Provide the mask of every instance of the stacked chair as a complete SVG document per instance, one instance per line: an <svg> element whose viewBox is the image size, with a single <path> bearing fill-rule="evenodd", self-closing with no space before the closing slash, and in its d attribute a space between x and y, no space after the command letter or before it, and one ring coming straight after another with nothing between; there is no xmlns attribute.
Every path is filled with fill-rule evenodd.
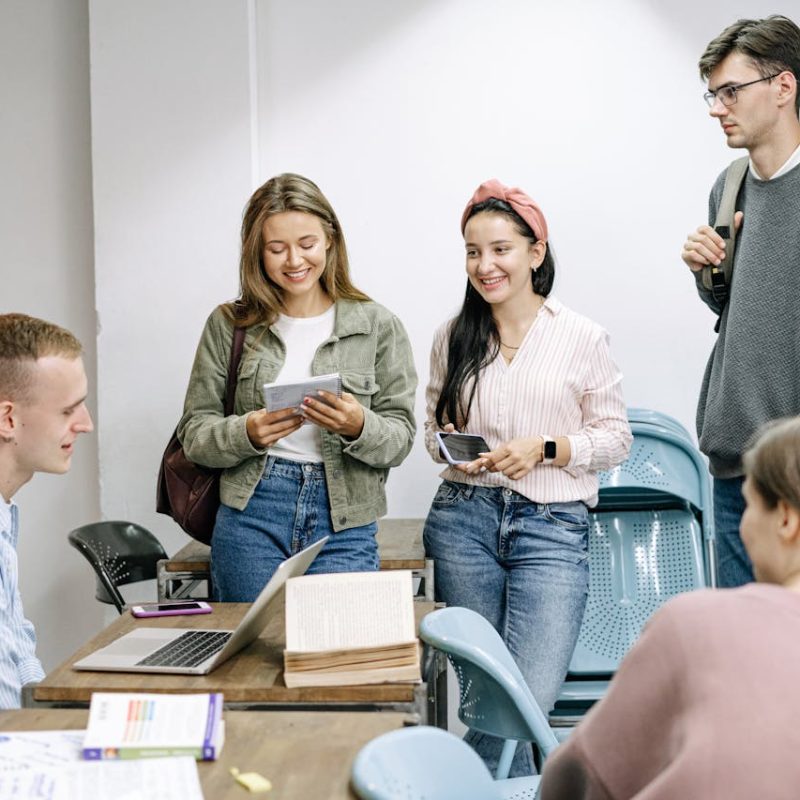
<svg viewBox="0 0 800 800"><path fill-rule="evenodd" d="M507 779L512 759L519 743L533 743L544 761L593 703L603 695L613 674L652 614L668 599L683 592L716 585L712 490L705 462L685 429L673 418L652 410L628 409L633 439L628 460L600 476L599 504L590 514L589 546L590 590L579 639L561 695L549 719L542 713L500 636L486 619L467 609L454 607L433 611L420 622L420 638L448 655L459 683L459 717L467 726L506 740L492 787L487 781L489 774L466 744L443 732L421 729L392 732L369 743L360 753L353 766L353 788L363 800L389 800L395 798L500 798L520 800L537 796L539 777Z"/></svg>
<svg viewBox="0 0 800 800"><path fill-rule="evenodd" d="M534 743L543 759L558 746L558 742L504 642L491 624L484 617L466 608L452 607L437 610L426 615L420 623L420 638L447 655L456 673L460 689L459 718L472 728L506 740L494 779L481 760L467 744L450 734L425 727L389 733L372 741L362 749L352 766L352 783L356 794L364 800L430 799L443 800L490 800L533 800L538 790L539 776L507 778L516 747Z"/></svg>
<svg viewBox="0 0 800 800"><path fill-rule="evenodd" d="M669 598L686 591L716 585L712 493L706 464L687 432L675 419L659 412L643 409L628 409L633 438L630 456L622 465L600 475L599 503L590 515L589 547L590 589L582 627L566 681L550 721L559 739L563 739L595 700L601 698L610 679L652 613Z"/></svg>

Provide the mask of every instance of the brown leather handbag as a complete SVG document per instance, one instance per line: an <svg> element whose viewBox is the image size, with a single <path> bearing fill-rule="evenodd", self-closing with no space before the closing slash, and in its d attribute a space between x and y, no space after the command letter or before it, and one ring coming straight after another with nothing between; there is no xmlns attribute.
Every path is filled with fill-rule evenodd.
<svg viewBox="0 0 800 800"><path fill-rule="evenodd" d="M219 486L221 470L198 465L188 459L178 438L176 428L171 437L162 457L158 475L156 502L156 511L171 516L185 532L195 539L205 544L210 544L212 537L217 511L220 505ZM233 411L238 366L242 353L246 327L234 327L225 398L225 416L231 415Z"/></svg>

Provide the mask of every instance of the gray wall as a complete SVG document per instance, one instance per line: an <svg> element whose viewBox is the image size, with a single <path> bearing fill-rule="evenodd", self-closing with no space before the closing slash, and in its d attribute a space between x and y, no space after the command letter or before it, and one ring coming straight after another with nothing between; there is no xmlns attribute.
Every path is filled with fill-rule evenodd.
<svg viewBox="0 0 800 800"><path fill-rule="evenodd" d="M0 4L0 150L2 166L0 184L0 311L20 311L52 320L74 331L83 342L90 385L89 408L96 410L96 323L94 291L90 132L89 47L88 10L86 0L3 0ZM27 615L35 624L39 640L38 651L46 669L51 668L95 632L103 618L102 610L91 594L91 571L80 555L67 545L66 535L71 528L100 518L96 435L89 434L78 441L71 471L66 476L38 475L17 494L21 520L19 551L21 589Z"/></svg>

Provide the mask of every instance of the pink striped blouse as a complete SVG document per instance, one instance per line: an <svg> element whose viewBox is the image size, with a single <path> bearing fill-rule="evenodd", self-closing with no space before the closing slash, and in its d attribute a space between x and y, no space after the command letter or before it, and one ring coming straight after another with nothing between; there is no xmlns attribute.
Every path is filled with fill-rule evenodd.
<svg viewBox="0 0 800 800"><path fill-rule="evenodd" d="M443 479L469 484L507 487L538 503L582 501L591 507L597 503L598 482L596 474L626 460L632 439L621 387L622 375L610 356L608 334L601 326L567 308L552 296L547 298L510 364L499 354L481 373L468 424L463 432L481 434L492 448L515 438L539 435L569 437L572 457L565 467L536 465L524 478L514 481L500 473L485 472L472 476L448 467L440 474ZM425 444L435 461L443 462L434 433L439 430L435 418L435 409L445 375L449 326L448 321L436 331L431 353L430 378L426 392L427 414L425 425Z"/></svg>

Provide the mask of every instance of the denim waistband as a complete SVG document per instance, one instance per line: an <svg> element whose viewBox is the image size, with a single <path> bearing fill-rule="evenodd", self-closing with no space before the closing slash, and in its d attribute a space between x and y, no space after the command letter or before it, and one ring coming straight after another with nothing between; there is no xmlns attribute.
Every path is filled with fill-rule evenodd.
<svg viewBox="0 0 800 800"><path fill-rule="evenodd" d="M545 503L536 502L510 488L501 486L483 486L446 480L444 482L452 484L458 487L464 497L468 499L474 496L483 497L492 502L509 504L514 503L528 504L541 511L547 508L564 508L572 506L580 506L584 509L588 508L582 500L573 500Z"/></svg>
<svg viewBox="0 0 800 800"><path fill-rule="evenodd" d="M305 462L295 461L274 456L268 456L263 473L263 478L268 478L273 473L286 477L298 479L325 479L324 462Z"/></svg>

